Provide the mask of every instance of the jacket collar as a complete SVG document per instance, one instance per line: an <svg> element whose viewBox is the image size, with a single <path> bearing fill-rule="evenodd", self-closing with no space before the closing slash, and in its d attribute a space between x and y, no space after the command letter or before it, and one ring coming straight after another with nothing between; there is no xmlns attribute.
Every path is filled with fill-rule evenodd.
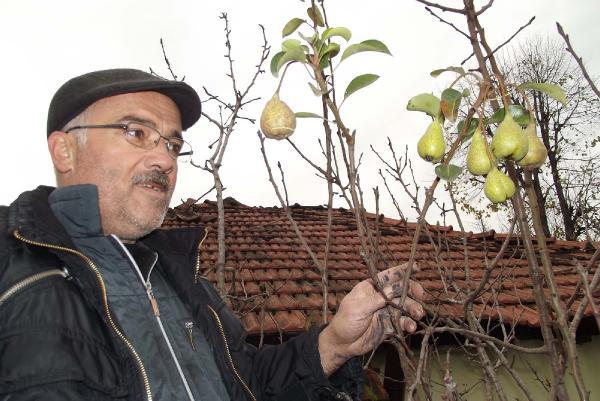
<svg viewBox="0 0 600 401"><path fill-rule="evenodd" d="M39 186L36 189L22 193L9 207L8 223L8 229L11 234L17 230L25 237L32 240L57 245L71 247L73 246L72 241L52 211L48 202L48 197L55 188L48 186Z"/></svg>
<svg viewBox="0 0 600 401"><path fill-rule="evenodd" d="M67 247L74 248L71 238L53 212L48 199L55 188L48 186L40 186L33 190L22 193L9 207L8 229L11 234L17 229L25 237L32 240ZM161 260L194 261L196 257L198 245L204 235L204 229L200 227L192 227L190 228L164 229L156 230L140 240L150 248L159 253Z"/></svg>

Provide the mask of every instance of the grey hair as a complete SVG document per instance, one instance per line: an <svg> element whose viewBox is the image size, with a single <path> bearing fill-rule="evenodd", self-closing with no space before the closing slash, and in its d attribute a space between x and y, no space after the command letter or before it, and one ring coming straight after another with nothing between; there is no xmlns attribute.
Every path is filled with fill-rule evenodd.
<svg viewBox="0 0 600 401"><path fill-rule="evenodd" d="M71 120L60 130L65 131L72 127L85 125L87 125L88 109L86 109ZM77 142L78 147L81 149L85 147L87 140L87 129L80 129L72 131L71 130L71 134L75 135Z"/></svg>

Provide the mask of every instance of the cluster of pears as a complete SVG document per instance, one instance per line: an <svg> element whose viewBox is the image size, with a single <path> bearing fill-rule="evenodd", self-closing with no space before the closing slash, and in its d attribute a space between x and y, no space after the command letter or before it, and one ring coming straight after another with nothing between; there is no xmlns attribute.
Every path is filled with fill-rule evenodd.
<svg viewBox="0 0 600 401"><path fill-rule="evenodd" d="M286 103L281 100L277 91L266 104L262 112L260 119L260 125L262 133L268 138L280 140L284 139L292 135L296 127L296 117L294 113Z"/></svg>
<svg viewBox="0 0 600 401"><path fill-rule="evenodd" d="M523 168L530 169L538 168L545 162L547 155L547 150L536 134L535 120L531 117L527 127L524 131L519 124L515 122L511 114L508 111L497 129L491 142L491 151L480 127L475 130L467 156L467 168L473 175L480 176L486 175L484 187L484 193L492 203L501 203L512 197L516 189L513 180L498 169L496 159L502 158L515 161Z"/></svg>

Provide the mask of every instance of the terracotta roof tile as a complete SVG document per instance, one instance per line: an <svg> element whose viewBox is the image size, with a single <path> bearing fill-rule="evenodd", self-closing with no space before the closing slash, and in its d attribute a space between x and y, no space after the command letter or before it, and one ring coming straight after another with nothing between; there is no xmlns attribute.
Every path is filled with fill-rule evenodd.
<svg viewBox="0 0 600 401"><path fill-rule="evenodd" d="M240 316L244 326L251 334L301 331L321 322L323 298L320 273L298 240L282 209L275 207L248 207L228 197L225 201L226 265L226 287L230 304ZM492 230L480 233L454 231L451 226L428 226L435 242L442 244L438 254L427 235L421 235L416 257L419 270L414 275L427 291L426 302L439 314L450 316L463 316L463 307L455 299L464 299L466 291L477 288L485 272L485 267L497 254L507 235ZM484 292L474 301L473 308L480 319L500 319L504 322L535 327L539 326L528 265L520 241L514 236L509 249L492 272ZM328 296L329 320L347 293L356 284L369 276L360 254L360 242L357 236L353 212L339 208L333 210L332 237L328 263L329 292ZM208 237L202 245L200 271L209 281L216 283L215 266L218 252L216 203L209 201L199 204L189 201L168 212L164 227L169 228L201 225L209 229ZM574 260L586 265L598 244L551 239L547 241L562 302L571 298L580 279ZM379 233L379 248L387 260L379 263L379 270L408 261L416 224L368 214L371 223L378 219ZM320 259L324 258L327 232L327 210L321 206L314 207L293 205L291 211L312 250ZM467 264L464 252L463 238L467 239ZM579 304L577 299L570 308L575 311ZM600 289L593 294L600 300ZM592 314L589 305L585 314Z"/></svg>

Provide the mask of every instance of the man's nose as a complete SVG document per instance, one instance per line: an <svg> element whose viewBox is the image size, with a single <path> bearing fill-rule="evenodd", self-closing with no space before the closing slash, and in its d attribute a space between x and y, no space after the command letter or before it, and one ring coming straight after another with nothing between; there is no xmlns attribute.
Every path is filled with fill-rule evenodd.
<svg viewBox="0 0 600 401"><path fill-rule="evenodd" d="M172 153L168 150L169 145L167 140L163 137L159 137L157 145L152 149L148 150L148 155L146 158L146 164L151 168L157 168L161 171L165 172L169 172L176 168L177 164L177 160L173 157Z"/></svg>

